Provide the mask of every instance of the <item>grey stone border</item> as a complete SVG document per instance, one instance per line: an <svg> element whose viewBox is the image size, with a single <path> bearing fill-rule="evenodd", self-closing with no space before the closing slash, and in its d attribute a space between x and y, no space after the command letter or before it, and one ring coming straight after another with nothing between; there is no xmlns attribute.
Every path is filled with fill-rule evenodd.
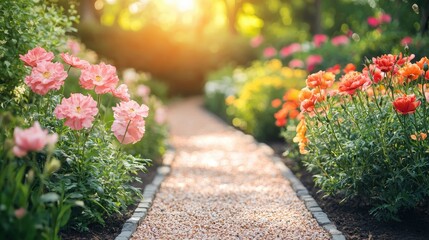
<svg viewBox="0 0 429 240"><path fill-rule="evenodd" d="M286 178L290 183L297 196L303 201L306 207L310 212L316 220L320 226L324 228L331 236L331 240L344 240L346 239L342 232L337 229L334 223L330 220L310 194L303 184L300 181L293 173L283 162L280 158L276 156L273 149L264 143L257 143L258 146L264 149L265 154L268 156L280 171L284 178Z"/></svg>
<svg viewBox="0 0 429 240"><path fill-rule="evenodd" d="M175 150L173 147L169 146L166 152L163 157L163 165L157 168L157 172L152 182L145 187L143 193L143 197L137 207L134 211L133 215L126 221L122 228L121 233L114 240L129 240L137 229L138 225L140 225L146 216L148 211L151 206L156 194L158 191L162 182L169 174L171 170L171 164L175 157Z"/></svg>

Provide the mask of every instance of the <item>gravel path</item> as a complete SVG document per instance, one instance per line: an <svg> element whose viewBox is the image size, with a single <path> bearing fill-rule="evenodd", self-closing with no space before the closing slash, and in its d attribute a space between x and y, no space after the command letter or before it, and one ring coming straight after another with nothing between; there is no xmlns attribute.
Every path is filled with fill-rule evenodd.
<svg viewBox="0 0 429 240"><path fill-rule="evenodd" d="M147 216L134 234L132 239L330 239L329 234L325 232L307 210L290 186L289 182L283 178L278 170L264 152L263 148L258 147L251 137L229 127L215 117L203 110L201 106L203 101L199 98L192 98L171 104L168 114L171 131L171 143L176 149L177 156L172 165L172 173L162 184L160 189Z"/></svg>

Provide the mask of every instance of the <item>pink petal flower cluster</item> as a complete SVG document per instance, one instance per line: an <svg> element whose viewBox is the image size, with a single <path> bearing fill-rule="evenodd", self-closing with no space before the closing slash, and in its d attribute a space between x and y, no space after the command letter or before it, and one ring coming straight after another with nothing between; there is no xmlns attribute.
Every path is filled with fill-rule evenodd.
<svg viewBox="0 0 429 240"><path fill-rule="evenodd" d="M59 90L64 83L64 81L67 77L67 73L64 70L64 66L59 63L54 63L46 61L41 61L43 62L38 62L36 66L32 70L32 74L25 78L25 83L30 87L32 91L40 95L46 95L50 90L54 89Z"/></svg>
<svg viewBox="0 0 429 240"><path fill-rule="evenodd" d="M37 47L33 49L28 51L27 54L23 55L20 55L20 60L22 60L25 64L26 65L32 67L36 67L38 63L47 61L48 62L52 61L54 59L54 55L52 52L48 52L44 49L40 47Z"/></svg>
<svg viewBox="0 0 429 240"><path fill-rule="evenodd" d="M263 43L264 39L263 36L259 35L260 36L257 36L251 39L250 42L251 47L255 48L259 46Z"/></svg>
<svg viewBox="0 0 429 240"><path fill-rule="evenodd" d="M64 124L72 129L76 130L80 130L84 128L90 128L94 119L98 112L97 103L91 96L86 96L79 93L76 93L67 98L62 99L61 105L58 105L54 111L55 116L59 119L66 119Z"/></svg>
<svg viewBox="0 0 429 240"><path fill-rule="evenodd" d="M303 68L304 66L304 62L302 60L298 59L293 59L289 62L288 66L291 68Z"/></svg>
<svg viewBox="0 0 429 240"><path fill-rule="evenodd" d="M121 102L115 107L113 107L115 121L114 119L111 129L115 136L121 144L133 144L141 140L145 132L145 123L144 118L148 116L149 109L145 104L140 105L133 100L126 102Z"/></svg>
<svg viewBox="0 0 429 240"><path fill-rule="evenodd" d="M123 101L129 101L130 99L130 95L128 91L128 88L126 84L121 84L117 89L113 90L112 95L117 98Z"/></svg>
<svg viewBox="0 0 429 240"><path fill-rule="evenodd" d="M74 40L70 39L67 42L67 46L71 52L73 56L74 55L77 55L80 51L80 46L78 42Z"/></svg>
<svg viewBox="0 0 429 240"><path fill-rule="evenodd" d="M401 41L401 45L403 46L406 46L412 43L413 41L413 39L409 36L404 37Z"/></svg>
<svg viewBox="0 0 429 240"><path fill-rule="evenodd" d="M323 57L320 55L311 55L306 58L307 69L310 73L311 72L315 69L315 66L323 62Z"/></svg>
<svg viewBox="0 0 429 240"><path fill-rule="evenodd" d="M263 55L265 58L269 58L273 57L277 54L277 50L273 47L268 47L263 50Z"/></svg>
<svg viewBox="0 0 429 240"><path fill-rule="evenodd" d="M87 68L90 64L86 60L82 60L77 57L74 56L67 53L61 53L60 55L64 62L69 65L71 66L79 69L83 69Z"/></svg>
<svg viewBox="0 0 429 240"><path fill-rule="evenodd" d="M84 69L82 71L79 81L80 85L85 89L95 89L96 94L104 94L113 91L118 83L119 79L116 73L116 67L107 64L101 63L97 65L91 65Z"/></svg>
<svg viewBox="0 0 429 240"><path fill-rule="evenodd" d="M301 51L301 45L298 43L293 43L285 47L283 47L280 51L281 58L282 57L288 57L288 56L297 52Z"/></svg>
<svg viewBox="0 0 429 240"><path fill-rule="evenodd" d="M53 145L58 141L58 136L56 133L52 134L48 134L48 130L43 130L38 122L35 122L32 127L26 129L22 129L18 127L14 129L14 140L15 146L13 147L13 151L14 155L18 157L22 157L26 155L30 151L40 151L47 145Z"/></svg>
<svg viewBox="0 0 429 240"><path fill-rule="evenodd" d="M337 46L341 45L345 45L349 43L349 38L345 35L338 35L340 36L333 37L331 40L332 45Z"/></svg>
<svg viewBox="0 0 429 240"><path fill-rule="evenodd" d="M313 45L314 43L315 47L319 47L324 43L328 41L328 36L324 34L315 34L313 37Z"/></svg>
<svg viewBox="0 0 429 240"><path fill-rule="evenodd" d="M390 15L385 13L383 13L378 17L368 17L367 20L368 25L369 25L374 28L375 28L382 24L383 23L390 23L392 19Z"/></svg>

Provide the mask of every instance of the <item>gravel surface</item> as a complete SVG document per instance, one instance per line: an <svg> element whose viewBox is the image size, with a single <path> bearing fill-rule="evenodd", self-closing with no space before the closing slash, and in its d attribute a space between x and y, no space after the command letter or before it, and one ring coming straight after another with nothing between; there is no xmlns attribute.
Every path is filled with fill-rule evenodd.
<svg viewBox="0 0 429 240"><path fill-rule="evenodd" d="M264 149L257 146L251 137L229 127L201 107L202 102L201 98L192 98L171 104L168 115L171 132L171 143L176 149L176 158L172 165L172 171L169 177L163 182L159 191L147 216L134 234L132 239L330 239L329 234L325 232L307 210L290 186L264 152Z"/></svg>

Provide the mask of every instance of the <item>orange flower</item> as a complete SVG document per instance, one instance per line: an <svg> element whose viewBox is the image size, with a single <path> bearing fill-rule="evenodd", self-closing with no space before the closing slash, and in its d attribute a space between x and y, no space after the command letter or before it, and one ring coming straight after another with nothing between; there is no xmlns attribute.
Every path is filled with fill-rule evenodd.
<svg viewBox="0 0 429 240"><path fill-rule="evenodd" d="M422 103L420 101L416 101L416 96L413 94L409 95L405 95L405 93L402 97L398 97L393 103L393 105L396 111L403 115L411 114L415 112L417 107Z"/></svg>
<svg viewBox="0 0 429 240"><path fill-rule="evenodd" d="M313 96L312 91L308 88L306 88L308 87L304 88L300 91L299 96L299 101L301 102L312 97Z"/></svg>
<svg viewBox="0 0 429 240"><path fill-rule="evenodd" d="M293 89L290 89L284 94L283 99L285 101L297 101L299 98L300 91L296 89L292 88Z"/></svg>
<svg viewBox="0 0 429 240"><path fill-rule="evenodd" d="M331 73L335 74L335 75L340 73L341 66L338 64L337 64L325 70L328 72L332 72Z"/></svg>
<svg viewBox="0 0 429 240"><path fill-rule="evenodd" d="M326 98L326 91L324 89L316 88L311 90L312 94L312 95L316 97L316 101L319 102L323 102Z"/></svg>
<svg viewBox="0 0 429 240"><path fill-rule="evenodd" d="M427 57L423 57L417 62L416 63L420 68L421 69L422 69L423 71L424 67L425 62L428 66L429 64L429 59Z"/></svg>
<svg viewBox="0 0 429 240"><path fill-rule="evenodd" d="M296 131L297 133L293 140L293 142L298 143L299 147L299 150L301 154L307 154L308 152L309 151L304 148L307 146L308 142L308 138L307 140L306 135L305 137L307 129L304 118L298 124L296 128Z"/></svg>
<svg viewBox="0 0 429 240"><path fill-rule="evenodd" d="M416 64L405 64L404 67L399 70L400 75L410 81L418 79L423 73L423 72L420 67Z"/></svg>
<svg viewBox="0 0 429 240"><path fill-rule="evenodd" d="M294 109L293 111L292 109L289 113L289 117L290 119L294 119L298 118L298 117L300 113L298 110Z"/></svg>
<svg viewBox="0 0 429 240"><path fill-rule="evenodd" d="M312 113L310 112L314 112L315 107L315 104L317 100L318 99L314 96L313 95L310 99L306 99L302 101L300 106L301 110L302 111Z"/></svg>
<svg viewBox="0 0 429 240"><path fill-rule="evenodd" d="M274 114L275 119L276 117L276 123L275 121L276 126L280 127L284 126L287 122L288 109L283 108L278 111L278 112Z"/></svg>
<svg viewBox="0 0 429 240"><path fill-rule="evenodd" d="M335 75L333 73L329 72L319 71L319 72L309 75L306 80L307 87L311 88L315 88L318 87L324 89L331 87L335 79Z"/></svg>
<svg viewBox="0 0 429 240"><path fill-rule="evenodd" d="M278 108L282 103L283 102L279 99L277 98L273 100L272 100L271 104L273 108Z"/></svg>
<svg viewBox="0 0 429 240"><path fill-rule="evenodd" d="M417 134L413 134L409 137L413 140L418 141L422 141L426 139L427 138L427 134L422 132L418 134L416 133Z"/></svg>
<svg viewBox="0 0 429 240"><path fill-rule="evenodd" d="M343 70L344 73L348 73L352 71L355 71L356 68L354 64L350 63L348 63Z"/></svg>
<svg viewBox="0 0 429 240"><path fill-rule="evenodd" d="M371 83L369 78L363 74L355 71L353 71L344 75L340 80L339 91L345 93L352 95L356 92L356 90L360 89L363 87L367 86Z"/></svg>

